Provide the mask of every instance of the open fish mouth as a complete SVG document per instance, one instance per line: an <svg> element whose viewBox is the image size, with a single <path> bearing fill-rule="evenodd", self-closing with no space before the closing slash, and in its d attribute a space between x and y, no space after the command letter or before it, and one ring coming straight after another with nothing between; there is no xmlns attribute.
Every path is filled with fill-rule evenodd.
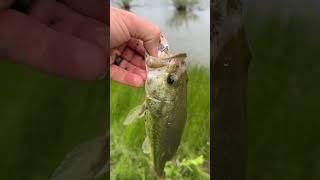
<svg viewBox="0 0 320 180"><path fill-rule="evenodd" d="M147 70L149 75L162 73L167 72L165 73L170 74L176 81L180 76L180 75L186 71L187 65L185 61L186 57L187 57L186 53L178 53L180 54L169 55L171 54L166 54L156 58L149 56L148 56L146 60L146 64Z"/></svg>

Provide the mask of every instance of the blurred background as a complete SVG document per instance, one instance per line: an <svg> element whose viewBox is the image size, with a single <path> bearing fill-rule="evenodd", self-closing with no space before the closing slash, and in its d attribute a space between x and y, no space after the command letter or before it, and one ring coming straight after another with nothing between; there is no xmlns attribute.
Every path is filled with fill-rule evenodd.
<svg viewBox="0 0 320 180"><path fill-rule="evenodd" d="M67 80L41 72L26 66L14 64L0 60L0 136L0 179L21 180L44 180L49 178L55 169L70 151L76 146L86 141L102 135L105 131L107 115L106 110L107 105L106 100L106 80L102 81L87 82Z"/></svg>
<svg viewBox="0 0 320 180"><path fill-rule="evenodd" d="M166 179L210 179L210 169L210 77L209 73L210 57L210 0L161 0L157 1L139 0L130 1L126 0L113 0L112 6L128 10L158 25L168 41L172 53L179 53L183 52L187 53L188 75L189 79L188 84L188 102L187 113L188 118L182 140L174 161L168 162L165 168L166 175ZM110 121L111 131L110 135L111 163L111 179L154 179L153 165L149 156L143 153L141 147L145 137L144 121L142 120L129 126L123 126L124 119L130 110L143 102L144 94L144 88L135 89L111 82L110 91ZM177 161L181 164L179 166L175 165Z"/></svg>
<svg viewBox="0 0 320 180"><path fill-rule="evenodd" d="M319 51L320 31L319 10L320 4L319 0L307 0L303 1L293 0L245 0L244 22L253 53L253 58L249 69L248 108L249 143L247 180L320 180L320 161L319 128L318 107L320 86L317 80L320 75ZM45 74L24 66L9 63L5 61L0 61L0 160L0 179L24 179L41 180L46 179L65 156L76 145L103 133L106 116L106 81L88 82L71 81ZM137 0L132 2L130 10L158 24L166 36L173 52L186 52L190 58L189 85L189 98L193 99L188 105L189 116L178 159L190 165L178 169L169 163L166 170L170 175L207 178L209 161L209 80L209 1L200 1L188 8L188 12L180 12L172 2L163 0L157 1ZM122 126L123 119L130 109L143 101L143 89L136 90L111 82L110 88L111 118L111 156L112 178L121 179L147 177L149 173L149 161L141 151L144 134L143 121L127 128ZM124 1L111 1L114 6L121 6ZM187 167L191 167L193 173L188 172Z"/></svg>
<svg viewBox="0 0 320 180"><path fill-rule="evenodd" d="M320 179L320 154L319 132L320 124L318 111L320 98L320 85L318 80L320 76L319 49L320 35L319 37L320 27L319 15L320 1L314 0L306 0L302 1L294 0L245 0L244 22L253 53L253 57L249 71L248 105L249 137L248 167L247 180L313 180Z"/></svg>
<svg viewBox="0 0 320 180"><path fill-rule="evenodd" d="M169 42L170 49L174 52L186 52L188 56L188 61L193 65L200 65L209 67L210 57L210 0L152 0L154 1L146 0L114 0L110 2L113 7L117 7L125 9L125 2L129 3L130 11L158 25L160 29ZM187 10L177 10L175 2L180 5L181 4L186 6Z"/></svg>

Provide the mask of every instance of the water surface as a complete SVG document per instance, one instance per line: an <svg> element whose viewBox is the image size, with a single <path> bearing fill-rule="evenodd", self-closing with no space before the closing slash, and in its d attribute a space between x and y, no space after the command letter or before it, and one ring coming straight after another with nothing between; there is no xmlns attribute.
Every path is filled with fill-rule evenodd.
<svg viewBox="0 0 320 180"><path fill-rule="evenodd" d="M186 52L188 55L190 61L190 65L200 65L209 67L210 59L210 11L209 0L203 0L192 10L185 13L180 13L176 11L171 1L155 1L139 0L133 2L133 6L131 9L132 12L149 20L158 25L166 37L169 42L170 47L173 52ZM115 3L111 3L112 5L116 7Z"/></svg>

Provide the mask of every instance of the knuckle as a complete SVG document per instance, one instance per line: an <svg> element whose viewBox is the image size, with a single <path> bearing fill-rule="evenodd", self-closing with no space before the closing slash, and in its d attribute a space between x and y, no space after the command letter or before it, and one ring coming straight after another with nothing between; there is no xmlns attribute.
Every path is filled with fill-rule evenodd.
<svg viewBox="0 0 320 180"><path fill-rule="evenodd" d="M157 25L155 25L155 27L154 31L157 35L158 36L160 37L160 27Z"/></svg>

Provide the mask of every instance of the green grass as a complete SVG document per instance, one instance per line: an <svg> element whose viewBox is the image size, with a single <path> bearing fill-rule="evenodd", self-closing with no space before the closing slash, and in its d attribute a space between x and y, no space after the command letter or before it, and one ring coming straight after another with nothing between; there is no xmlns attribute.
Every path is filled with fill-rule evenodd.
<svg viewBox="0 0 320 180"><path fill-rule="evenodd" d="M135 89L111 82L110 93L111 141L110 145L111 153L111 179L152 179L152 164L148 155L143 154L141 146L145 136L144 121L140 121L129 126L124 126L122 123L128 112L134 107L142 103L144 90L143 88ZM197 158L203 154L205 161L204 165L192 168L192 171L188 171L184 169L178 169L184 172L178 172L185 179L209 179L208 175L205 173L210 156L210 97L210 87L209 70L204 68L191 68L188 73L189 77L188 90L188 118L184 134L176 157L179 161ZM169 164L165 170L173 170L177 171L179 170Z"/></svg>
<svg viewBox="0 0 320 180"><path fill-rule="evenodd" d="M320 180L320 162L318 157L320 153L319 136L320 123L319 119L320 85L318 80L320 76L319 49L319 39L320 25L313 20L313 24L303 19L294 18L290 23L284 24L279 21L279 17L274 17L265 21L256 16L246 17L246 27L252 46L254 56L250 66L248 94L248 108L249 144L247 180ZM105 81L89 82L68 81L41 73L19 65L1 62L0 67L1 96L0 103L0 123L1 127L0 136L0 179L25 180L42 180L47 178L55 167L74 146L99 134L106 118L105 112L106 86ZM143 101L143 89L134 89L111 83L111 145L112 179L142 179L150 175L150 162L147 156L141 152L141 145L144 138L144 126L142 122L126 127L122 126L123 119L129 110ZM189 73L190 80L189 87L189 119L178 154L178 158L196 158L203 154L206 160L210 159L207 145L209 129L209 79L208 74L197 69Z"/></svg>

